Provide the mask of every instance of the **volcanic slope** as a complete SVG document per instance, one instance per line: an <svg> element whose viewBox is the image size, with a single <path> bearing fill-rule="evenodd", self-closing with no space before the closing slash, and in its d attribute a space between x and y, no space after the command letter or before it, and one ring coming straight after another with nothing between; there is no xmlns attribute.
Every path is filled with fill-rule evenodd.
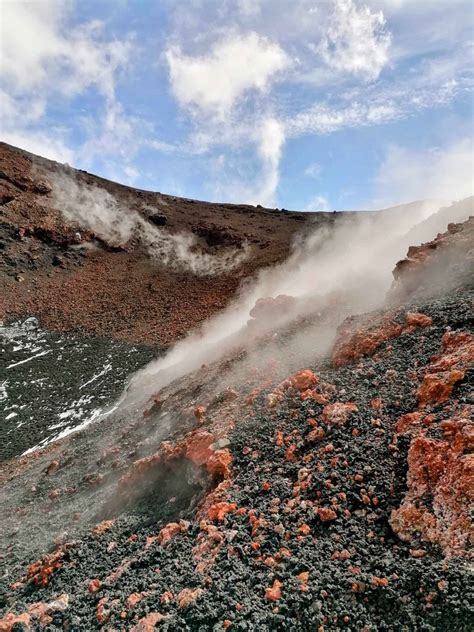
<svg viewBox="0 0 474 632"><path fill-rule="evenodd" d="M331 226L336 221L332 213L314 214L283 212L251 206L209 203L139 190L117 184L0 143L0 193L2 264L0 272L3 290L0 311L6 317L38 316L45 327L64 330L78 330L97 335L105 335L135 343L171 343L227 304L242 280L260 268L282 261L288 256L292 242L297 234L314 229L318 224ZM71 217L65 217L53 195L58 187L78 187L77 192L100 192L99 201L92 199L93 204L115 200L126 218L137 213L150 228L165 235L185 234L196 239L196 249L216 258L223 249L248 250L248 255L239 267L210 276L196 275L191 271L163 265L159 260L153 260L133 235L124 244L87 229Z"/></svg>
<svg viewBox="0 0 474 632"><path fill-rule="evenodd" d="M424 202L417 202L376 213L302 213L244 205L214 204L133 189L34 155L0 142L0 245L2 257L0 268L0 317L8 320L36 315L44 328L110 337L132 343L170 345L226 306L244 280L261 269L283 262L291 252L294 242L318 231L329 230L352 217L370 216L374 222L392 217L397 230L406 220L407 229L423 217ZM163 257L149 255L155 245L143 243L149 236L168 247L166 266ZM195 259L201 266L200 274L184 265ZM206 275L206 261L215 272ZM141 238L132 227L139 222ZM181 266L172 263L180 253Z"/></svg>
<svg viewBox="0 0 474 632"><path fill-rule="evenodd" d="M77 435L4 466L2 491L3 605L2 631L21 624L32 629L221 630L471 630L474 597L469 565L472 560L472 521L473 376L474 222L473 217L412 252L396 269L397 280L386 309L346 320L339 329L331 354L302 368L287 342L293 333L290 326L277 337L256 339L252 350L266 359L252 370L245 366L246 350L170 383L150 400L144 412L106 419ZM442 285L435 284L441 270Z"/></svg>

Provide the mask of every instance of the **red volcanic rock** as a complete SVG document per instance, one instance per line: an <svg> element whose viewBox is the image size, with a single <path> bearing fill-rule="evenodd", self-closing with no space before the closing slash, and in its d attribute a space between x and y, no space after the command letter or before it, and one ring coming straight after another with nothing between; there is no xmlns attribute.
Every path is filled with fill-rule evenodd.
<svg viewBox="0 0 474 632"><path fill-rule="evenodd" d="M64 555L63 549L58 549L55 553L48 555L29 566L26 577L26 581L31 581L36 584L43 587L47 586L53 573L54 573L62 567L62 562L60 561Z"/></svg>
<svg viewBox="0 0 474 632"><path fill-rule="evenodd" d="M309 572L305 571L300 573L297 576L297 580L299 583L299 587L302 592L307 592L308 590Z"/></svg>
<svg viewBox="0 0 474 632"><path fill-rule="evenodd" d="M157 612L153 612L140 619L137 624L130 628L130 632L154 632L156 624L157 624L166 619L168 617Z"/></svg>
<svg viewBox="0 0 474 632"><path fill-rule="evenodd" d="M296 444L291 444L287 449L285 452L285 460L289 462L296 462L296 458L295 453L297 449L297 448Z"/></svg>
<svg viewBox="0 0 474 632"><path fill-rule="evenodd" d="M323 522L327 522L332 521L337 519L337 515L335 511L328 507L321 507L317 509L317 514L321 521Z"/></svg>
<svg viewBox="0 0 474 632"><path fill-rule="evenodd" d="M332 360L333 366L338 367L344 366L363 357L372 355L385 341L396 338L406 333L411 333L418 327L426 327L432 324L432 318L424 314L408 312L405 316L405 323L401 324L395 320L396 313L389 313L379 320L374 322L363 322L360 326L356 326L356 319L352 317L346 319L338 329L337 336L333 349Z"/></svg>
<svg viewBox="0 0 474 632"><path fill-rule="evenodd" d="M110 617L110 611L106 605L108 601L108 597L102 597L99 601L96 607L96 618L99 624L101 625L108 621Z"/></svg>
<svg viewBox="0 0 474 632"><path fill-rule="evenodd" d="M164 546L176 535L182 531L182 526L178 523L170 523L163 527L160 531L157 538L158 543Z"/></svg>
<svg viewBox="0 0 474 632"><path fill-rule="evenodd" d="M319 378L309 369L304 370L300 371L291 377L289 379L292 385L300 391L305 391L315 385L319 382Z"/></svg>
<svg viewBox="0 0 474 632"><path fill-rule="evenodd" d="M99 579L94 579L89 582L88 587L88 592L93 593L94 593L101 589L102 583Z"/></svg>
<svg viewBox="0 0 474 632"><path fill-rule="evenodd" d="M113 571L107 576L106 581L110 583L114 583L120 579L123 574L129 567L132 561L128 559L124 559L114 571Z"/></svg>
<svg viewBox="0 0 474 632"><path fill-rule="evenodd" d="M228 513L233 513L237 508L237 504L223 501L214 504L209 507L208 512L208 516L210 520L216 520L220 522L224 520L225 515Z"/></svg>
<svg viewBox="0 0 474 632"><path fill-rule="evenodd" d="M145 593L142 593L134 592L127 598L125 603L127 608L128 609L132 609L145 597Z"/></svg>
<svg viewBox="0 0 474 632"><path fill-rule="evenodd" d="M204 590L200 588L193 589L185 588L178 594L177 599L178 604L179 608L184 609L188 607L198 599L199 599L204 592Z"/></svg>
<svg viewBox="0 0 474 632"><path fill-rule="evenodd" d="M408 455L408 492L400 508L393 512L390 520L392 527L401 539L408 541L415 537L440 545L448 557L465 555L472 538L472 522L469 515L469 508L474 500L474 455L467 451L474 449L474 434L471 423L466 419L446 420L441 426L444 432L443 440L427 438L423 432L412 441Z"/></svg>
<svg viewBox="0 0 474 632"><path fill-rule="evenodd" d="M421 426L422 420L425 416L423 412L419 411L411 412L400 417L395 426L395 433L403 433L410 429L415 428Z"/></svg>
<svg viewBox="0 0 474 632"><path fill-rule="evenodd" d="M22 629L30 630L31 616L27 613L23 613L19 615L12 613L7 613L0 621L0 632L11 632L16 624L21 625L25 627Z"/></svg>
<svg viewBox="0 0 474 632"><path fill-rule="evenodd" d="M28 613L33 619L37 619L41 626L42 627L51 624L53 620L52 615L57 612L64 611L68 608L69 602L69 594L64 593L54 600L48 603L40 602L33 603L28 609Z"/></svg>
<svg viewBox="0 0 474 632"><path fill-rule="evenodd" d="M432 325L432 318L429 316L424 314L413 312L408 312L406 315L406 325L410 327L420 327L424 328Z"/></svg>
<svg viewBox="0 0 474 632"><path fill-rule="evenodd" d="M382 577L372 576L370 583L375 586L382 587L386 587L389 585L389 581L386 577Z"/></svg>
<svg viewBox="0 0 474 632"><path fill-rule="evenodd" d="M318 427L313 430L307 435L307 440L311 443L316 442L320 440L325 437L325 432L323 428Z"/></svg>
<svg viewBox="0 0 474 632"><path fill-rule="evenodd" d="M281 591L282 583L276 578L273 583L272 587L265 589L265 599L272 602L281 599Z"/></svg>
<svg viewBox="0 0 474 632"><path fill-rule="evenodd" d="M440 354L433 359L426 372L423 380L417 392L417 397L421 406L447 401L450 397L455 384L464 379L465 371L474 364L474 338L466 332L447 332L442 339L442 349Z"/></svg>
<svg viewBox="0 0 474 632"><path fill-rule="evenodd" d="M323 419L327 424L340 427L346 424L351 413L358 411L357 405L350 403L335 402L337 403L329 404L323 409L322 415Z"/></svg>
<svg viewBox="0 0 474 632"><path fill-rule="evenodd" d="M297 530L298 535L306 536L310 534L311 533L311 529L309 525L305 524L302 524Z"/></svg>
<svg viewBox="0 0 474 632"><path fill-rule="evenodd" d="M205 465L212 454L210 446L214 443L215 439L211 433L204 431L197 431L192 433L185 445L185 456L196 465L199 466Z"/></svg>
<svg viewBox="0 0 474 632"><path fill-rule="evenodd" d="M201 532L198 536L196 545L193 549L193 559L197 562L196 571L200 573L203 573L212 565L225 542L224 537L217 527L204 520L200 523Z"/></svg>
<svg viewBox="0 0 474 632"><path fill-rule="evenodd" d="M467 345L472 342L472 336L468 332L458 331L447 331L443 336L441 342L444 350L449 351Z"/></svg>
<svg viewBox="0 0 474 632"><path fill-rule="evenodd" d="M318 403L323 405L328 403L328 399L323 394L319 393L312 389L307 389L301 393L301 399L304 401L308 399L310 399Z"/></svg>
<svg viewBox="0 0 474 632"><path fill-rule="evenodd" d="M405 301L409 296L415 294L429 296L446 289L451 289L463 284L464 279L472 278L472 266L473 262L472 247L474 232L474 217L470 216L465 222L457 224L449 224L447 232L440 234L433 240L416 247L410 247L406 258L398 262L393 272L394 282L389 294L388 299L398 302Z"/></svg>
<svg viewBox="0 0 474 632"><path fill-rule="evenodd" d="M97 524L92 531L93 534L99 536L106 532L108 530L112 527L115 521L113 519L111 520L105 520L100 523Z"/></svg>
<svg viewBox="0 0 474 632"><path fill-rule="evenodd" d="M464 379L465 371L457 370L453 370L434 374L429 374L425 375L424 379L417 392L417 399L421 405L445 402L450 398L454 385L458 382Z"/></svg>
<svg viewBox="0 0 474 632"><path fill-rule="evenodd" d="M161 596L160 599L160 603L165 605L170 603L174 597L173 593L169 591L165 591Z"/></svg>
<svg viewBox="0 0 474 632"><path fill-rule="evenodd" d="M332 357L332 362L335 367L344 366L364 356L373 354L380 345L387 340L400 336L403 331L403 326L393 321L389 314L376 324L365 323L359 327L354 326L354 322L352 318L346 319L338 329L337 336L334 346Z"/></svg>
<svg viewBox="0 0 474 632"><path fill-rule="evenodd" d="M289 377L279 384L273 392L268 395L267 399L267 403L270 408L274 408L284 399L285 395L293 397L299 393L302 400L311 398L320 403L326 403L327 401L323 395L317 393L311 388L318 384L320 380L310 369L304 369Z"/></svg>
<svg viewBox="0 0 474 632"><path fill-rule="evenodd" d="M210 474L215 477L229 478L230 474L230 466L232 462L232 457L231 453L229 449L225 448L213 452L208 459L207 464L207 469Z"/></svg>

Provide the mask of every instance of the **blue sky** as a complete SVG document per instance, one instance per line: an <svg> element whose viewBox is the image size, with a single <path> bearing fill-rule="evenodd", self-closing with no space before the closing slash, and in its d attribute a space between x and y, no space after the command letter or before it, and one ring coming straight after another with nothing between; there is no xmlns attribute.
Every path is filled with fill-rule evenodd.
<svg viewBox="0 0 474 632"><path fill-rule="evenodd" d="M2 39L0 99L2 140L37 153L130 185L198 199L253 203L302 210L377 208L421 198L458 199L472 194L473 148L473 4L468 0L106 0L98 1L0 0Z"/></svg>

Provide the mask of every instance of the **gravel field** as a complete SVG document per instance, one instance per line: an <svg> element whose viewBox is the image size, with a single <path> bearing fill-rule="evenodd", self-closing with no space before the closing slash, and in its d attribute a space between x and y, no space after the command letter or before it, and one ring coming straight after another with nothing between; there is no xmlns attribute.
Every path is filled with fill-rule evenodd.
<svg viewBox="0 0 474 632"><path fill-rule="evenodd" d="M21 579L26 567L24 553L15 557L13 544L3 561L8 574L3 599L4 613L29 613L32 629L118 630L222 630L470 630L472 621L473 585L468 565L469 543L465 555L446 555L441 545L417 535L404 542L392 531L391 516L407 495L407 455L412 437L409 432L394 433L397 420L417 409L417 392L423 372L439 349L446 331L472 332L472 291L467 290L406 308L432 318L432 323L383 342L375 354L335 370L328 360L317 360L311 368L333 403L353 405L335 424L325 417L325 404L289 393L275 406L270 406L268 396L275 391L275 382L261 390L250 407L236 405L241 414L221 445L232 455L231 476L213 480L186 458L163 461L133 481L132 492L120 499L118 482L130 469L130 462L147 453L130 450L155 428L165 431L164 410L148 415L123 438L131 455L113 466L106 458L95 464L103 483L87 497L85 479L61 519L87 499L104 510L93 519L112 519L93 530L80 520L75 534L50 547L55 553L30 573L28 581ZM434 442L444 435L439 424L472 402L472 369L455 384L451 399L425 409L433 416L427 436ZM46 478L77 476L77 470L67 464L43 479L42 498L62 480L47 483ZM184 420L181 426L174 424L164 436L172 442L193 426ZM200 373L173 386L176 395L199 382ZM39 602L47 609L44 629L31 604ZM110 420L91 428L107 434ZM200 499L214 487L214 491L197 510ZM84 444L80 451L94 462ZM45 511L54 513L54 500Z"/></svg>

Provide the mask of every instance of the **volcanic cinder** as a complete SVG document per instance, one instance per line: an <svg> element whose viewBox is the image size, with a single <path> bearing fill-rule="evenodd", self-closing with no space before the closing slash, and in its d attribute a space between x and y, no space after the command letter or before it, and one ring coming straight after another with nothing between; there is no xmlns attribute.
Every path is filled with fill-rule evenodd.
<svg viewBox="0 0 474 632"><path fill-rule="evenodd" d="M249 251L229 274L186 271L154 258L135 223L124 244L66 218L53 203L54 182L66 168L2 145L3 221L2 313L7 320L36 315L44 328L160 346L160 357L133 377L111 413L80 431L1 465L2 574L0 630L36 629L103 630L470 630L473 598L468 565L472 564L473 388L474 222L471 199L435 213L402 209L396 221L387 213L356 220L342 213L309 216L248 207L213 205L133 190L70 170L66 175L89 187L102 187L124 209L173 234L183 230L198 236L192 251L216 257L233 249ZM351 283L342 283L345 269L332 271L323 242L346 233L348 220L363 235L402 223L398 240L387 234L386 252L406 251L391 263L394 281L366 266L350 269ZM257 295L262 288L285 288L293 280L294 291ZM364 291L363 275L375 283L380 295ZM379 242L373 249L380 262L385 261ZM187 333L215 314L200 331ZM225 337L221 323L234 323ZM312 261L324 277L312 276ZM432 232L415 243L405 240Z"/></svg>

